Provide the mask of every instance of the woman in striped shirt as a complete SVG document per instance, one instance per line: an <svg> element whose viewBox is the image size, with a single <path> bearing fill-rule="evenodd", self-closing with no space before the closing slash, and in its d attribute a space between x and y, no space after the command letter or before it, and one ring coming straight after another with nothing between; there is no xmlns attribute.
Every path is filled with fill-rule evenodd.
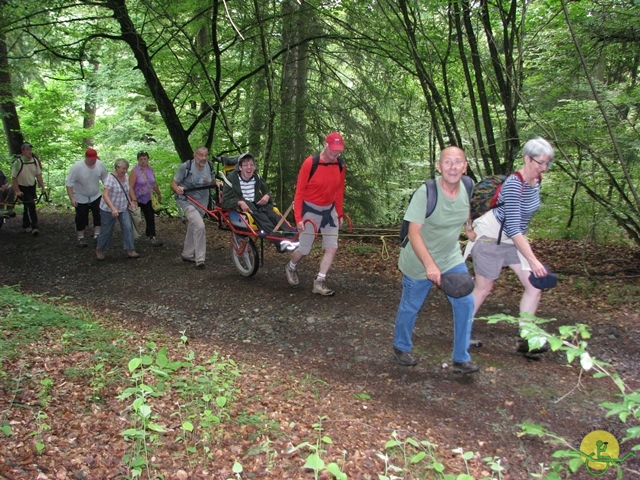
<svg viewBox="0 0 640 480"><path fill-rule="evenodd" d="M475 305L474 316L490 293L504 266L511 268L518 277L524 288L524 292L520 302L520 314L535 315L541 296L542 291L534 287L529 280L531 272L536 277L543 277L547 275L547 270L534 253L529 242L525 236L531 219L540 206L540 185L542 178L541 174L550 168L554 155L553 147L544 139L539 137L527 141L523 149L524 165L506 179L502 186L497 203L499 207L490 210L474 222L474 230L477 235L477 239L471 250L473 260L476 285L473 292ZM527 341L518 337L517 350L521 352L541 353L549 349L546 344L539 348L530 351Z"/></svg>

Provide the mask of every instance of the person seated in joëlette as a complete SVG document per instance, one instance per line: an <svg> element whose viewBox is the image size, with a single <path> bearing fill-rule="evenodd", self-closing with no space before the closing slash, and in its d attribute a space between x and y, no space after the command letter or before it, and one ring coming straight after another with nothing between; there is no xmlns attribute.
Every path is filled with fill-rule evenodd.
<svg viewBox="0 0 640 480"><path fill-rule="evenodd" d="M245 153L239 156L234 170L227 175L222 197L222 208L232 209L251 214L258 226L266 235L282 237L282 240L274 240L274 244L280 253L294 251L299 243L289 240L296 235L286 222L280 222L281 218L274 210L273 201L265 181L258 175L254 156L250 153ZM273 231L278 223L280 223L279 231Z"/></svg>

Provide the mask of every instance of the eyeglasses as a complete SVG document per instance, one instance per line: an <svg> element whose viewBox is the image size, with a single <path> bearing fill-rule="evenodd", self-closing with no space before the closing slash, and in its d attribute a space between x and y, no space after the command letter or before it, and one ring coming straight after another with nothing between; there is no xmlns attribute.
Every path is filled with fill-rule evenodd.
<svg viewBox="0 0 640 480"><path fill-rule="evenodd" d="M443 166L448 168L455 165L456 167L460 167L464 165L466 161L462 160L454 160L456 161L449 160L445 160L441 162Z"/></svg>
<svg viewBox="0 0 640 480"><path fill-rule="evenodd" d="M540 161L535 158L530 156L529 158L535 162L536 163L546 168L551 168L553 165L553 161L543 162Z"/></svg>

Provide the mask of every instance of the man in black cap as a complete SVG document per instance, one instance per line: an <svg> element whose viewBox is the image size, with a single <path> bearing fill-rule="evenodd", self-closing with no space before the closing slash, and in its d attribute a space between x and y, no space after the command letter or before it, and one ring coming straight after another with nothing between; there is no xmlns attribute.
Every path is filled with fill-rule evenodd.
<svg viewBox="0 0 640 480"><path fill-rule="evenodd" d="M450 146L442 151L436 167L441 176L436 177L437 203L432 213L426 219L427 203L427 190L424 184L414 193L404 218L409 223L407 244L401 250L398 265L403 274L402 280L403 290L396 317L393 346L395 361L402 366L414 366L418 362L411 354L413 332L417 316L433 284L443 288L453 309L453 348L452 359L454 372L466 374L478 371L478 366L472 362L468 350L473 318L473 282L469 276L462 255L458 240L464 224L466 234L474 241L475 237L469 220L470 210L469 196L461 180L468 166L464 152L458 147Z"/></svg>
<svg viewBox="0 0 640 480"><path fill-rule="evenodd" d="M36 181L44 194L45 187L42 175L42 168L40 160L32 151L33 147L30 143L23 143L21 150L21 155L16 155L13 161L11 170L12 184L15 195L22 201L24 206L23 221L23 228L26 233L30 233L34 236L39 235L38 224L38 219L36 209Z"/></svg>

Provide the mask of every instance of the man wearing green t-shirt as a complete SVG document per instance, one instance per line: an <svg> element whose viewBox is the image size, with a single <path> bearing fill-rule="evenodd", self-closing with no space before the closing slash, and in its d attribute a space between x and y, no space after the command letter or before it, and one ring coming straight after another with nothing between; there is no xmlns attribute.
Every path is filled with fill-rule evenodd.
<svg viewBox="0 0 640 480"><path fill-rule="evenodd" d="M427 204L427 190L424 184L414 194L404 217L409 223L408 242L401 250L398 265L403 274L402 282L403 290L396 318L394 334L394 356L398 364L405 366L414 366L418 361L411 355L412 343L411 339L417 316L433 284L440 286L443 274L456 273L468 274L458 241L463 225L470 240L475 238L469 220L470 207L468 194L460 180L468 167L464 151L451 145L442 151L436 167L441 176L436 177L437 201L432 214L426 218ZM468 352L474 308L473 294L469 293L460 297L446 296L452 305L454 321L453 362L453 371L457 373L472 373L478 371L477 365L472 362Z"/></svg>

